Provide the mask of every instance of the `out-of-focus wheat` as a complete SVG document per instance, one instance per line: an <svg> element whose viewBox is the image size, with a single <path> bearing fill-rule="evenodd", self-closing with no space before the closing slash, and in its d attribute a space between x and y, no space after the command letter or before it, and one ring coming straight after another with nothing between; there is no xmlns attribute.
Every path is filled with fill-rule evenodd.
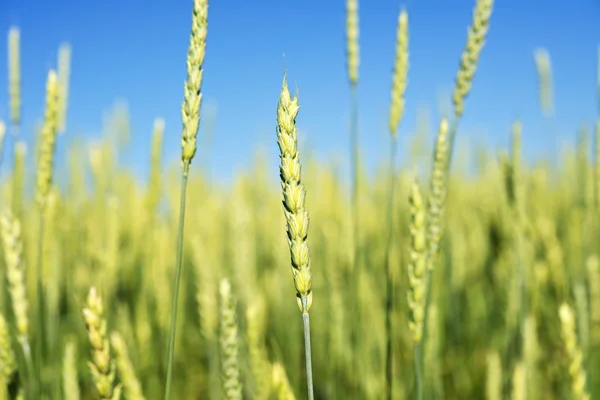
<svg viewBox="0 0 600 400"><path fill-rule="evenodd" d="M463 115L464 109L464 101L471 89L474 76L476 72L479 57L485 43L486 36L489 29L490 21L494 0L477 0L475 6L473 13L473 20L468 32L466 46L461 56L460 66L457 73L453 97L454 112L457 119ZM451 145L452 141L453 136L451 136Z"/></svg>
<svg viewBox="0 0 600 400"><path fill-rule="evenodd" d="M294 400L296 399L293 393L288 380L285 370L279 362L275 362L272 367L272 385L274 389L277 400Z"/></svg>
<svg viewBox="0 0 600 400"><path fill-rule="evenodd" d="M346 0L346 57L348 78L352 86L356 86L358 82L359 74L359 27L358 4L358 0Z"/></svg>
<svg viewBox="0 0 600 400"><path fill-rule="evenodd" d="M128 400L145 400L141 386L136 376L135 370L128 354L126 343L119 333L113 332L110 337L110 341L114 350L116 363L119 374L119 378L122 383L125 396Z"/></svg>
<svg viewBox="0 0 600 400"><path fill-rule="evenodd" d="M242 387L240 379L240 373L238 349L239 344L238 331L236 312L236 304L233 298L231 285L227 279L222 279L219 288L220 310L220 334L221 356L223 396L227 400L242 400Z"/></svg>
<svg viewBox="0 0 600 400"><path fill-rule="evenodd" d="M21 80L20 45L20 30L16 27L11 27L8 36L8 87L9 91L10 119L11 125L16 128L20 125L21 119Z"/></svg>
<svg viewBox="0 0 600 400"><path fill-rule="evenodd" d="M562 303L559 309L559 315L561 326L561 335L568 358L569 362L569 366L568 370L571 380L571 395L574 400L588 400L589 396L586 391L586 373L583 366L583 354L577 342L575 320L575 316L571 307L567 303Z"/></svg>
<svg viewBox="0 0 600 400"><path fill-rule="evenodd" d="M550 56L547 50L543 48L539 48L534 51L534 57L538 78L538 86L540 107L545 116L549 116L553 113L552 79L550 57Z"/></svg>
<svg viewBox="0 0 600 400"><path fill-rule="evenodd" d="M0 218L0 232L2 236L3 248L7 277L12 304L13 311L16 321L16 329L18 334L19 342L27 353L29 347L29 341L30 327L28 313L28 303L25 285L25 270L23 250L22 233L21 223L7 210Z"/></svg>
<svg viewBox="0 0 600 400"><path fill-rule="evenodd" d="M12 347L8 324L3 314L0 314L0 390L5 396L7 395L6 391L8 386L12 381L17 368L15 357Z"/></svg>
<svg viewBox="0 0 600 400"><path fill-rule="evenodd" d="M396 54L395 58L391 94L391 101L389 123L389 131L394 138L397 134L397 129L403 116L405 107L405 93L407 84L408 66L409 68L408 57L408 41L409 37L408 30L408 14L403 7L399 15L397 28L396 45Z"/></svg>
<svg viewBox="0 0 600 400"><path fill-rule="evenodd" d="M89 292L85 308L83 310L83 314L88 332L89 339L92 349L92 355L91 360L88 364L92 377L95 386L101 399L119 400L121 396L121 384L115 384L116 371L114 361L112 357L107 331L107 323L104 314L104 308L102 300L97 293L93 286Z"/></svg>
<svg viewBox="0 0 600 400"><path fill-rule="evenodd" d="M48 74L46 90L46 99L44 123L41 134L41 140L39 150L36 181L37 183L37 200L42 209L45 205L46 199L52 186L53 179L55 144L57 132L57 128L59 89L56 71L50 70Z"/></svg>
<svg viewBox="0 0 600 400"><path fill-rule="evenodd" d="M425 284L427 268L426 261L426 229L425 206L418 183L415 182L411 187L411 191L409 199L411 216L410 227L411 240L410 261L408 268L409 287L408 302L411 311L409 326L415 346L421 342L423 333L423 321L425 309Z"/></svg>
<svg viewBox="0 0 600 400"><path fill-rule="evenodd" d="M68 102L71 67L71 46L67 42L60 45L58 52L58 84L59 88L58 105L58 126L57 133L62 134L66 131L67 123L67 116Z"/></svg>

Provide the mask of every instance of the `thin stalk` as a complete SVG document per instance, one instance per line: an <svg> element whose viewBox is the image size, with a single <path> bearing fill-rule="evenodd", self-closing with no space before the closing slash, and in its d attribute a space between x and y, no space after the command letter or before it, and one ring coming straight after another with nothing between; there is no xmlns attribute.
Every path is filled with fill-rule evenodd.
<svg viewBox="0 0 600 400"><path fill-rule="evenodd" d="M359 191L358 176L359 168L358 164L359 160L358 149L358 97L356 85L351 85L351 105L350 138L351 173L352 197L353 239L354 237L354 258L353 262L355 267L359 265L358 259L359 253L358 233L359 231L359 216L358 197Z"/></svg>
<svg viewBox="0 0 600 400"><path fill-rule="evenodd" d="M171 392L173 363L175 342L175 334L178 305L178 300L180 281L182 266L182 257L186 200L188 174L189 170L189 163L184 163L181 182L180 203L180 211L178 227L178 234L176 256L176 261L173 284L172 309L168 344L167 367L167 375L164 399L169 400Z"/></svg>
<svg viewBox="0 0 600 400"><path fill-rule="evenodd" d="M358 184L358 106L357 86L351 83L351 100L350 111L351 115L350 124L350 138L351 182L352 229L353 249L352 269L354 276L350 278L351 298L355 303L355 318L357 322L351 330L351 343L354 350L357 351L359 333L361 316L360 302L358 294L358 282L360 277L359 266L360 249L359 238L359 216L358 195L359 191ZM352 363L352 368L354 376L358 374L358 369L356 357L354 357Z"/></svg>
<svg viewBox="0 0 600 400"><path fill-rule="evenodd" d="M422 369L423 361L422 357L423 351L422 352L423 345L423 341L419 342L421 343L416 343L414 347L414 373L416 396L416 400L423 400L423 367Z"/></svg>
<svg viewBox="0 0 600 400"><path fill-rule="evenodd" d="M385 262L386 288L386 317L385 321L386 337L386 399L391 400L393 391L392 374L393 363L392 360L393 353L392 348L392 334L393 286L393 282L390 269L390 254L392 245L393 233L393 209L395 178L395 168L397 145L397 137L392 135L390 151L390 175L387 219L388 223L387 230L388 236L387 241Z"/></svg>
<svg viewBox="0 0 600 400"><path fill-rule="evenodd" d="M28 399L31 400L39 398L39 394L36 398L35 392L36 394L35 375L29 343L23 342L21 346L24 356L27 371L30 381L31 386L27 392Z"/></svg>
<svg viewBox="0 0 600 400"><path fill-rule="evenodd" d="M307 384L308 396L308 400L314 400L313 378L312 369L311 343L310 326L310 320L309 313L305 311L302 315L304 331L305 353L305 363ZM308 310L308 300L306 296L303 296L301 299L303 309Z"/></svg>
<svg viewBox="0 0 600 400"><path fill-rule="evenodd" d="M44 290L42 278L43 266L43 251L44 229L44 209L40 207L39 224L38 249L36 270L37 276L37 287L38 309L37 315L38 319L38 326L36 338L36 356L38 379L38 393L40 397L43 390L43 370L44 364L43 360L44 354L45 322L44 307L45 303L44 298Z"/></svg>

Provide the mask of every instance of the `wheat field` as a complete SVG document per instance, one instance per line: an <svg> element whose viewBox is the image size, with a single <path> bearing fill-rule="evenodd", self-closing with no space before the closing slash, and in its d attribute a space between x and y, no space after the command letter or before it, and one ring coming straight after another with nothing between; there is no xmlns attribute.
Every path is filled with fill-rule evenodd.
<svg viewBox="0 0 600 400"><path fill-rule="evenodd" d="M398 134L405 112L405 92L410 89L410 8L400 9L395 42L389 113L390 162L382 165L373 179L364 170L358 147L360 16L357 0L346 0L346 68L350 98L350 165L310 157L301 149L302 103L281 75L281 91L273 93L272 153L280 156L279 170L271 169L263 153L227 186L211 181L195 154L206 141L196 135L206 117L202 108L202 82L212 78L202 63L211 56L209 0L190 0L191 32L188 53L180 58L188 73L183 95L181 137L165 137L165 120L156 117L146 158L150 173L147 182L116 161L129 129L122 124L122 110L115 110L99 143L72 145L63 159L57 157L55 144L67 134L71 45L59 46L56 67L48 71L42 123L31 145L22 141L20 29L14 25L8 32L8 118L0 123L0 155L13 154L0 165L0 399L258 399L591 399L600 397L600 115L593 130L581 129L576 148L563 149L556 163L525 163L521 143L526 131L519 120L512 121L509 147L497 154L480 147L468 154L454 147L463 114L469 114L468 92L477 84L476 73L488 30L493 30L493 0L476 0L463 53L458 55L451 112L432 122L435 139L413 159L414 169L396 166ZM553 113L552 77L549 52L538 48L533 54L538 75L539 111L545 116ZM162 157L166 140L181 142L181 162L170 166ZM453 154L476 161L475 173L467 175L452 168ZM341 169L350 171L350 182L341 179Z"/></svg>

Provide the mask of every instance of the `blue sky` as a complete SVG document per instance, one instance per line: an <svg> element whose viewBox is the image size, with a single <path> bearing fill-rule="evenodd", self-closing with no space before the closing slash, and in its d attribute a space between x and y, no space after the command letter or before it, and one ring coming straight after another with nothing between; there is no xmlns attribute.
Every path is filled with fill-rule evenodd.
<svg viewBox="0 0 600 400"><path fill-rule="evenodd" d="M44 84L48 68L56 66L56 51L62 40L72 43L73 52L67 135L61 137L59 157L69 141L78 135L90 140L99 136L103 115L119 98L127 100L131 116L133 143L125 161L142 178L146 176L153 119L158 116L166 118L165 161L176 162L180 151L180 112L191 18L192 0L63 1L0 0L0 32L7 33L10 25L21 27L24 117L23 136L31 146L33 128L43 115ZM349 94L345 64L345 0L264 1L211 0L203 90L206 107L218 110L210 161L213 177L227 180L250 163L257 148L262 147L276 165L275 112L285 63L291 87L299 87L301 111L297 120L306 148L323 161L340 155L345 163L348 148ZM524 145L527 156L536 157L549 151L555 142L571 140L581 123L592 124L596 115L596 75L600 26L600 3L595 0L566 1L497 0L487 40L458 137L461 141L484 142L493 147L506 146L511 121L519 115L524 123ZM402 5L409 13L410 45L410 67L406 114L399 131L403 158L414 130L417 110L428 106L436 126L439 91L450 92L471 19L474 0L364 0L359 4L361 57L359 91L361 149L370 168L387 159L389 138L387 124L397 16ZM533 50L539 46L547 47L552 59L556 115L554 127L549 131L539 112ZM0 84L0 118L6 119L8 111L6 84ZM0 76L7 77L6 61L1 61ZM6 54L6 40L0 40L0 54Z"/></svg>

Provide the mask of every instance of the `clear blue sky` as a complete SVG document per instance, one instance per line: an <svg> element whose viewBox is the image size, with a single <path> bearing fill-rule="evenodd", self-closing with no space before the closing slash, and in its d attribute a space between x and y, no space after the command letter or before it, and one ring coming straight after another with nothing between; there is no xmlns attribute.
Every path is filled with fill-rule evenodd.
<svg viewBox="0 0 600 400"><path fill-rule="evenodd" d="M0 0L0 31L7 33L10 24L21 27L22 50L24 135L31 145L33 127L43 114L44 84L48 68L56 66L56 51L61 41L69 41L73 48L72 70L67 135L61 138L61 148L77 134L89 139L99 136L103 114L119 97L128 100L135 146L126 162L142 177L146 176L153 118L160 116L166 118L165 159L174 162L180 151L180 112L191 18L192 0L144 0L65 1ZM264 1L211 0L203 90L206 103L218 108L211 160L214 177L225 180L250 163L256 147L263 146L276 164L275 113L283 71L283 53L291 87L299 87L301 109L298 120L302 137L321 160L339 155L347 160L348 90L345 66L345 0ZM596 78L598 47L600 40L600 3L596 0L565 1L497 0L487 41L481 59L459 136L461 140L483 141L492 146L506 145L511 120L518 115L524 120L526 153L532 157L546 151L556 138L570 141L581 123L593 123L596 113ZM404 139L413 133L417 108L429 107L435 120L440 88L451 91L461 51L464 46L475 0L362 0L359 5L361 58L359 91L360 99L360 132L362 152L371 166L387 159L389 95L398 11L405 5L409 14L410 44L410 68L406 115L398 134ZM538 106L536 77L532 53L536 46L547 47L552 59L557 126L554 133L544 132ZM8 117L6 85L0 84L0 119ZM5 55L0 63L0 76L6 76ZM6 55L6 40L0 40L0 54Z"/></svg>

